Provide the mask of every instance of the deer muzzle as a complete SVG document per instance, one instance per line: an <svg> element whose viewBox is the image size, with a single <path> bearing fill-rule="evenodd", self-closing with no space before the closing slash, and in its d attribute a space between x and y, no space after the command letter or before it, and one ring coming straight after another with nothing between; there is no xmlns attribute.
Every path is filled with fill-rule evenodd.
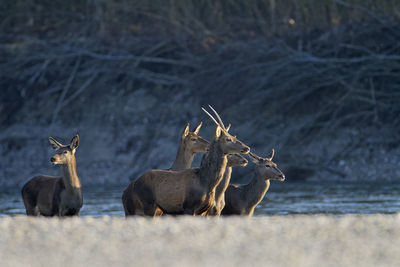
<svg viewBox="0 0 400 267"><path fill-rule="evenodd" d="M248 154L250 152L250 148L247 146L246 146L242 149L241 153L244 154Z"/></svg>

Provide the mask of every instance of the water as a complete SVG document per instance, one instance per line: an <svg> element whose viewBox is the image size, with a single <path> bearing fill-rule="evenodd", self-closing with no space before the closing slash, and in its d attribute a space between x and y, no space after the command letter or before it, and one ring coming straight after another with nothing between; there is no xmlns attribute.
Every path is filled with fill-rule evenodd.
<svg viewBox="0 0 400 267"><path fill-rule="evenodd" d="M400 212L400 185L393 183L343 183L339 182L333 183L318 183L314 182L300 183L275 183L271 182L271 186L264 199L256 209L254 213L259 215L266 214L346 214L350 213L354 214L391 213Z"/></svg>
<svg viewBox="0 0 400 267"><path fill-rule="evenodd" d="M388 213L393 213L400 212L400 185L393 183L320 183L313 182L297 183L285 183L271 182L271 186L264 199L255 210L255 215L295 214L344 214L348 213L357 214ZM83 193L84 197L84 205L80 212L80 216L88 216L99 217L104 215L115 216L124 216L121 200L121 196L125 186L97 186L95 187L84 187ZM23 204L19 188L7 188L5 189L0 189L0 216L8 216L12 215L25 214L25 210Z"/></svg>

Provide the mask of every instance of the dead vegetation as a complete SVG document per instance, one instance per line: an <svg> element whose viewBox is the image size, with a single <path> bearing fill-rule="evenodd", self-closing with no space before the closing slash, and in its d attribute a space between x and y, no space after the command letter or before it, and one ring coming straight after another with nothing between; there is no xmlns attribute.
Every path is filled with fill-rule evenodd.
<svg viewBox="0 0 400 267"><path fill-rule="evenodd" d="M342 155L362 145L373 146L377 144L390 148L398 146L400 123L400 43L400 4L396 1L327 0L277 1L273 0L255 1L185 1L185 5L177 1L61 1L5 1L1 3L0 44L0 125L6 127L16 122L33 122L52 125L58 122L69 124L83 119L88 105L112 105L107 103L117 103L103 110L105 117L110 109L116 110L112 125L117 133L129 121L120 101L143 87L161 103L166 97L177 103L184 101L211 104L219 108L235 127L261 124L269 131L267 136L249 133L255 146L268 147L268 142L278 143L288 161L292 161L300 153L309 155L308 168L323 167L332 172L328 166ZM323 149L312 144L315 140L334 133L343 128L352 133L338 148L325 153ZM173 117L148 114L150 122L174 121L178 130L187 116ZM316 149L325 155L323 162L310 156ZM164 104L152 113L166 113Z"/></svg>

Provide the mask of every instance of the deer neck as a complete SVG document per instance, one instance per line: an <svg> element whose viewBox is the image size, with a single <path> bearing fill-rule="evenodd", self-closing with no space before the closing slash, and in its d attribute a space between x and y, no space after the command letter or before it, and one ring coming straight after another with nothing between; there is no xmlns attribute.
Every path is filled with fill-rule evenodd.
<svg viewBox="0 0 400 267"><path fill-rule="evenodd" d="M263 198L268 190L270 185L270 180L266 179L260 174L258 170L256 170L254 176L252 180L249 184L245 186L244 195L244 199L247 203L247 207L253 207L260 203Z"/></svg>
<svg viewBox="0 0 400 267"><path fill-rule="evenodd" d="M223 153L222 149L219 143L215 141L210 145L210 151L204 156L200 166L200 182L207 187L207 191L212 192L215 188L221 181L225 172L227 164L227 155Z"/></svg>
<svg viewBox="0 0 400 267"><path fill-rule="evenodd" d="M186 149L185 145L181 143L178 148L176 158L171 168L171 170L182 170L190 168L194 158L194 153Z"/></svg>
<svg viewBox="0 0 400 267"><path fill-rule="evenodd" d="M76 170L76 160L74 156L70 161L65 164L61 165L62 173L62 177L65 185L68 190L73 189L79 189L81 188L81 184L78 176Z"/></svg>
<svg viewBox="0 0 400 267"><path fill-rule="evenodd" d="M218 185L215 192L215 199L217 200L220 198L224 197L224 194L226 190L229 185L231 177L232 169L232 167L231 166L227 166L222 179Z"/></svg>

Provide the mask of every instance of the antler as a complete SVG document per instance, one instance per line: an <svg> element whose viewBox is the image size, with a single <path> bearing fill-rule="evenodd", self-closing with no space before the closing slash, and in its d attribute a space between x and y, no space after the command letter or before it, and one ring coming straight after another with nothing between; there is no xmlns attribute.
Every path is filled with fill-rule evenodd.
<svg viewBox="0 0 400 267"><path fill-rule="evenodd" d="M271 156L266 158L261 158L263 157L258 156L252 152L249 152L248 154L255 159L260 160L265 160L272 161L272 160L274 156L274 149L272 149L272 151Z"/></svg>
<svg viewBox="0 0 400 267"><path fill-rule="evenodd" d="M272 153L270 157L266 159L268 159L269 161L273 161L272 160L274 156L274 149L272 149Z"/></svg>
<svg viewBox="0 0 400 267"><path fill-rule="evenodd" d="M252 152L249 152L248 155L250 155L252 157L257 160L259 160L263 159Z"/></svg>
<svg viewBox="0 0 400 267"><path fill-rule="evenodd" d="M202 110L213 120L216 125L220 125L219 124L212 115L208 112L202 107Z"/></svg>
<svg viewBox="0 0 400 267"><path fill-rule="evenodd" d="M222 121L222 120L217 112L213 109L211 105L208 105L213 112L214 112L218 119L220 123L220 124L225 131L226 129Z"/></svg>

